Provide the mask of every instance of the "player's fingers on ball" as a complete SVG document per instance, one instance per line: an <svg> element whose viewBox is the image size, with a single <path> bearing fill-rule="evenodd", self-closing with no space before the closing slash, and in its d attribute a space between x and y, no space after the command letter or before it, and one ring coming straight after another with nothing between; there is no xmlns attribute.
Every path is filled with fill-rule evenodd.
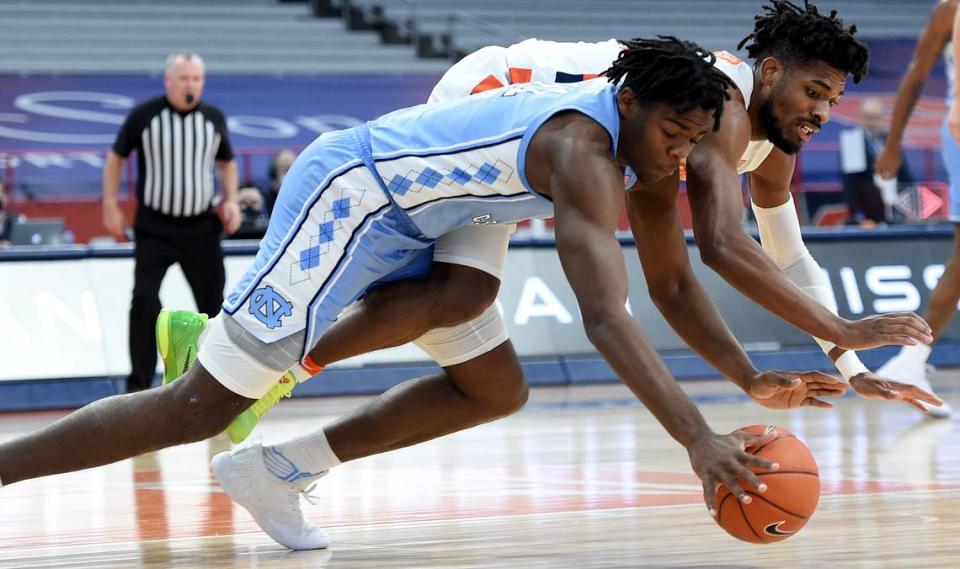
<svg viewBox="0 0 960 569"><path fill-rule="evenodd" d="M759 477L752 471L745 468L741 468L741 472L739 477L756 490L761 493L765 492L767 489L767 485L761 481Z"/></svg>
<svg viewBox="0 0 960 569"><path fill-rule="evenodd" d="M729 470L725 470L720 474L720 478L723 484L743 503L749 503L753 500L746 493L734 475Z"/></svg>
<svg viewBox="0 0 960 569"><path fill-rule="evenodd" d="M739 457L740 463L747 467L753 467L766 470L776 470L779 466L774 462L752 454L744 452Z"/></svg>
<svg viewBox="0 0 960 569"><path fill-rule="evenodd" d="M908 399L901 399L908 404L922 412L926 414L930 411L923 405L915 399L911 399L907 398Z"/></svg>
<svg viewBox="0 0 960 569"><path fill-rule="evenodd" d="M760 440L764 436L761 434L750 433L743 430L737 430L732 432L731 435L740 443L744 445L749 446L755 443Z"/></svg>
<svg viewBox="0 0 960 569"><path fill-rule="evenodd" d="M746 432L738 430L733 433L733 435L738 441L741 452L747 448L759 446L763 445L772 440L778 436L776 433L756 434Z"/></svg>
<svg viewBox="0 0 960 569"><path fill-rule="evenodd" d="M717 513L716 510L716 492L718 485L712 476L705 476L703 480L704 500L709 513L715 517Z"/></svg>

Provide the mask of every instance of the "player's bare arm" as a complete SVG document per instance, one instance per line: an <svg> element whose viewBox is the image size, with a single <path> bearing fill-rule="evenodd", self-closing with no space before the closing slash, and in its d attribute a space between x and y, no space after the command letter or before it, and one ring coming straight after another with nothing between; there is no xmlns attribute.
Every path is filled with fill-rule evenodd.
<svg viewBox="0 0 960 569"><path fill-rule="evenodd" d="M703 481L708 508L713 512L714 490L718 483L726 484L742 499L747 498L737 481L738 477L757 487L760 483L747 467L757 465L759 459L743 451L743 440L734 435L721 436L712 432L697 408L676 383L642 331L626 310L627 281L621 248L614 234L622 202L622 173L610 156L611 141L605 130L585 117L569 114L550 120L534 137L528 156L528 176L535 189L550 193L555 203L557 248L566 275L578 300L588 337L629 388L649 409L670 434L688 450L694 470ZM532 154L546 159L533 160Z"/></svg>
<svg viewBox="0 0 960 569"><path fill-rule="evenodd" d="M914 108L921 95L928 76L951 36L952 26L958 2L954 0L944 0L932 10L925 28L920 36L911 61L897 91L888 138L875 163L875 171L884 178L889 179L894 177L902 162L902 142L905 129Z"/></svg>
<svg viewBox="0 0 960 569"><path fill-rule="evenodd" d="M813 301L787 279L758 244L745 233L741 226L743 207L737 164L751 137L751 123L741 100L731 100L726 106L719 130L707 136L693 151L687 161L687 191L691 206L694 234L703 261L737 289L768 310L801 329L818 337L833 338L840 336L840 322L829 310Z"/></svg>
<svg viewBox="0 0 960 569"><path fill-rule="evenodd" d="M704 262L740 291L771 312L811 335L850 349L864 349L892 343L906 345L931 341L927 324L914 314L880 315L852 322L840 318L812 299L786 278L760 246L743 231L740 222L743 209L737 164L750 137L750 121L743 106L732 101L727 104L718 132L710 133L693 151L687 161L687 189L693 216L694 234ZM762 178L762 174L750 180Z"/></svg>
<svg viewBox="0 0 960 569"><path fill-rule="evenodd" d="M785 202L795 162L795 156L788 155L775 147L761 166L749 174L750 188L754 201L763 207L773 207ZM915 386L886 379L866 370L849 378L850 385L859 394L867 398L901 401L926 412L926 408L918 402L922 401L938 406L943 403L939 398ZM888 333L884 326L906 326L919 331L921 322L911 313L902 313L868 317L848 324L859 328L860 334ZM835 363L847 350L838 345L829 350L827 356ZM760 204L757 199L765 203Z"/></svg>
<svg viewBox="0 0 960 569"><path fill-rule="evenodd" d="M670 325L686 343L709 363L763 406L774 408L789 408L803 406L833 407L830 403L817 398L823 396L840 396L847 387L837 378L818 372L758 372L695 277L690 266L685 239L676 208L678 179L674 176L646 186L640 191L628 192L626 200L627 211L651 298Z"/></svg>

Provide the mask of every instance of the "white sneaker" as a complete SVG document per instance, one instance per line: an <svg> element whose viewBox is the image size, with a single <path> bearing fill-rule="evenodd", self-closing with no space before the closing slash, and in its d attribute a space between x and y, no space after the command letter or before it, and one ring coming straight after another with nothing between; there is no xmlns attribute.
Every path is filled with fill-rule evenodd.
<svg viewBox="0 0 960 569"><path fill-rule="evenodd" d="M896 355L876 371L876 375L892 380L916 386L930 393L935 394L926 376L926 367L925 363ZM945 402L940 408L920 402L928 411L928 416L935 418L948 418L952 416L953 411L951 406Z"/></svg>
<svg viewBox="0 0 960 569"><path fill-rule="evenodd" d="M309 500L308 493L313 487L304 490L293 484L280 480L267 471L264 463L261 446L257 444L218 454L212 458L212 469L222 488L234 501L246 509L264 532L281 545L294 550L305 550L327 548L330 543L329 537L321 528L306 519L301 508L300 497L302 493Z"/></svg>

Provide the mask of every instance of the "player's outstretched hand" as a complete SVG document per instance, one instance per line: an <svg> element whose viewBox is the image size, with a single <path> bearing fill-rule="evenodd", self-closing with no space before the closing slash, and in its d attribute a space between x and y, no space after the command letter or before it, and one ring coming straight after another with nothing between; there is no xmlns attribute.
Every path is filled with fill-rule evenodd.
<svg viewBox="0 0 960 569"><path fill-rule="evenodd" d="M850 350L869 349L886 345L915 345L919 343L929 344L933 342L932 332L926 321L914 313L910 312L898 312L870 316L854 321L845 321L845 326L838 341L833 342L839 347Z"/></svg>
<svg viewBox="0 0 960 569"><path fill-rule="evenodd" d="M818 397L840 397L846 392L847 384L836 377L816 371L793 372L772 370L755 375L748 389L748 395L762 406L773 409L789 409L804 406L832 408L833 404L823 400Z"/></svg>
<svg viewBox="0 0 960 569"><path fill-rule="evenodd" d="M916 386L886 379L871 372L865 372L850 378L850 386L860 395L869 399L877 399L895 401L901 401L914 407L925 413L929 412L922 402L938 407L943 406L943 401L934 395Z"/></svg>
<svg viewBox="0 0 960 569"><path fill-rule="evenodd" d="M721 435L710 432L693 443L687 449L693 469L702 482L705 502L711 515L717 517L716 489L722 484L727 486L735 496L744 503L750 503L751 499L738 482L738 478L744 481L761 493L766 492L766 486L749 468L753 467L769 470L777 470L779 465L744 451L747 446L759 446L776 437L775 433L755 435L738 431L727 435Z"/></svg>

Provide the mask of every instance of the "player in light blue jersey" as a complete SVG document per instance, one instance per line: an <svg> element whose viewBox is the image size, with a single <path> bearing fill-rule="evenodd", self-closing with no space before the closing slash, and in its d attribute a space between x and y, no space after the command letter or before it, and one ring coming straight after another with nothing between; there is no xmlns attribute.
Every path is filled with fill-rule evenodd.
<svg viewBox="0 0 960 569"><path fill-rule="evenodd" d="M756 17L753 31L743 42L754 64L726 52L716 52L715 65L734 82L720 128L695 149L685 164L694 233L702 260L738 290L793 325L813 335L851 388L865 397L901 401L934 414L943 414L947 407L935 407L937 399L913 384L893 382L870 372L852 350L904 342L890 314L853 321L839 318L827 278L804 244L790 189L796 151L830 119L831 109L843 95L847 76L858 82L867 70L868 50L835 12L822 13L809 1L801 6L782 0L771 0ZM434 265L427 279L380 286L326 332L311 354L321 366L361 353L412 341L444 368L468 362L503 376L521 375L514 362L493 351L507 340L506 326L493 303L503 271L512 224L459 226L434 243ZM530 39L508 47L489 46L475 52L448 70L429 96L432 102L482 95L490 89L531 82L568 84L598 76L629 42L562 43ZM633 189L626 207L631 218L648 211L651 192L672 195L678 179L664 180L665 189L648 188L629 178L627 185ZM742 230L740 174L746 174L763 249ZM275 391L289 392L294 383L285 380L246 413L255 417L244 424L250 427L277 399ZM515 381L513 392L501 388L495 391L502 400L508 402L524 391L525 383ZM778 404L742 386L760 405ZM684 320L670 322L682 337ZM668 290L671 286L660 279L657 284ZM662 291L650 288L651 297Z"/></svg>
<svg viewBox="0 0 960 569"><path fill-rule="evenodd" d="M764 490L748 467L774 468L773 464L744 452L747 434L716 435L676 383L625 306L627 287L622 251L614 233L624 200L623 168L632 167L641 182L652 183L671 175L702 137L718 127L731 81L713 66L713 57L691 43L666 38L633 41L601 79L571 88L516 86L483 97L397 111L357 128L323 135L300 156L287 175L257 259L207 329L196 364L182 378L157 390L109 398L87 406L36 433L0 445L0 484L96 466L175 444L200 440L218 433L290 368L310 367L309 349L342 310L379 281L422 276L432 261L430 246L437 236L470 223L508 223L536 216L555 216L558 255L578 301L588 337L625 382L688 453L711 509L717 484L727 484L743 501L750 501L737 479ZM322 438L326 447L247 447L215 457L214 470L223 486L276 541L295 549L325 547L327 536L303 517L298 498L324 472L301 465L338 462L406 446L465 427L464 420L438 411L475 395L447 376L463 371L451 368L440 374L407 382L384 394L375 405L386 409L352 424L353 438L338 440L337 430L305 435ZM765 376L775 385L796 385L797 377L755 369L693 277L676 213L676 192L651 194L645 227L634 230L649 240L640 250L645 271L682 284L690 341L725 375L748 383ZM474 399L471 419L477 424L518 408L526 395L491 409L483 395ZM916 321L902 333L923 339L925 328ZM486 390L518 379L487 376ZM483 370L472 369L475 390ZM508 341L498 349L515 358Z"/></svg>
<svg viewBox="0 0 960 569"><path fill-rule="evenodd" d="M894 179L902 162L902 146L905 129L913 110L921 95L927 78L938 58L943 54L948 81L947 96L949 106L954 94L956 81L951 43L952 26L960 1L956 0L940 0L932 10L925 28L918 40L914 54L898 89L889 133L883 148L877 158L874 169L884 179ZM960 144L951 136L945 115L941 128L942 156L948 173L950 202L949 219L954 225L954 242L953 253L930 297L923 316L929 322L934 340L938 339L955 314L960 296ZM926 363L931 351L931 345L924 343L905 347L878 370L878 374L898 381L909 382L932 393L931 385L926 377ZM948 404L938 407L929 407L930 416L948 419L954 411Z"/></svg>

